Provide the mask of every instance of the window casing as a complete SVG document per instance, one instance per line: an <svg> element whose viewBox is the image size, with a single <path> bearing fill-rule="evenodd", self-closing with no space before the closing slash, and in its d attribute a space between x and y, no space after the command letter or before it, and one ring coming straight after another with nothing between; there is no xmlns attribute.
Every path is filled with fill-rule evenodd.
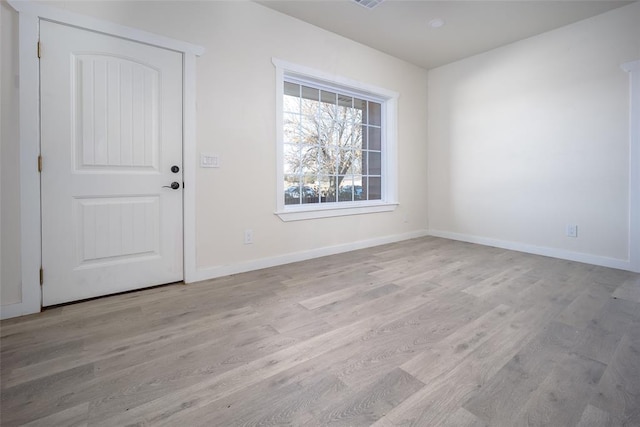
<svg viewBox="0 0 640 427"><path fill-rule="evenodd" d="M278 169L277 214L285 221L394 210L396 205L396 116L397 94L386 90L282 61L274 59L277 78L277 119Z"/></svg>

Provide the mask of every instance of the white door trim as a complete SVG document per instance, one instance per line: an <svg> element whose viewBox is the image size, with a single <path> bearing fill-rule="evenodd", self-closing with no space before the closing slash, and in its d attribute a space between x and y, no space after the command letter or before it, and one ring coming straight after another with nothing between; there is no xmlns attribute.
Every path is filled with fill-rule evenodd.
<svg viewBox="0 0 640 427"><path fill-rule="evenodd" d="M630 113L629 118L630 122L629 135L630 140L629 145L630 168L629 175L629 256L630 270L640 273L640 60L623 64L622 68L630 74Z"/></svg>
<svg viewBox="0 0 640 427"><path fill-rule="evenodd" d="M20 303L2 307L1 318L11 317L39 312L41 308L41 296L39 272L41 261L41 249L40 178L37 168L37 158L40 152L40 117L35 112L39 111L39 67L36 48L39 35L39 20L44 19L180 52L183 54L183 138L184 220L184 279L187 283L195 281L196 273L195 247L196 241L195 229L196 153L196 58L204 53L204 48L188 43L102 20L28 1L7 0L9 4L19 13L19 65L20 73L19 106L20 182L22 289L22 299Z"/></svg>

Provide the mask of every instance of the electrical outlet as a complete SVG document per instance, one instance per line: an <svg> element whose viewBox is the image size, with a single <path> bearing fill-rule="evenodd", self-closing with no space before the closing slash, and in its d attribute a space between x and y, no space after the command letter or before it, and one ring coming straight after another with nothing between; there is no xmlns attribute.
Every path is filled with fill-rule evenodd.
<svg viewBox="0 0 640 427"><path fill-rule="evenodd" d="M244 233L244 244L253 244L253 230L251 229L246 229Z"/></svg>
<svg viewBox="0 0 640 427"><path fill-rule="evenodd" d="M570 224L566 226L566 233L567 237L577 238L578 236L578 226L574 224Z"/></svg>

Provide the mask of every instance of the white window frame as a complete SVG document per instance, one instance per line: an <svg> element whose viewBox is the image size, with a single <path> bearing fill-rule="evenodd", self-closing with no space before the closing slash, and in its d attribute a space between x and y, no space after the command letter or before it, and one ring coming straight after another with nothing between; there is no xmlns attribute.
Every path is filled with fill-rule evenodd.
<svg viewBox="0 0 640 427"><path fill-rule="evenodd" d="M276 70L276 128L277 168L276 213L284 222L321 218L392 211L398 206L397 195L397 117L398 93L372 85L278 59L271 58ZM320 85L332 90L360 96L372 97L382 101L382 177L381 200L303 204L297 205L284 205L284 146L283 113L284 82L286 77L314 85Z"/></svg>

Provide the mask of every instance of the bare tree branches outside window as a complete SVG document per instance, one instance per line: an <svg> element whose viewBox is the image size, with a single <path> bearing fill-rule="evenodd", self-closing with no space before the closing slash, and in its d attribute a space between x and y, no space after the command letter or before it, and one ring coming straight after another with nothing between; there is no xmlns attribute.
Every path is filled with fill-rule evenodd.
<svg viewBox="0 0 640 427"><path fill-rule="evenodd" d="M381 199L381 104L377 102L290 82L284 82L284 113L284 153L285 204L344 202Z"/></svg>

